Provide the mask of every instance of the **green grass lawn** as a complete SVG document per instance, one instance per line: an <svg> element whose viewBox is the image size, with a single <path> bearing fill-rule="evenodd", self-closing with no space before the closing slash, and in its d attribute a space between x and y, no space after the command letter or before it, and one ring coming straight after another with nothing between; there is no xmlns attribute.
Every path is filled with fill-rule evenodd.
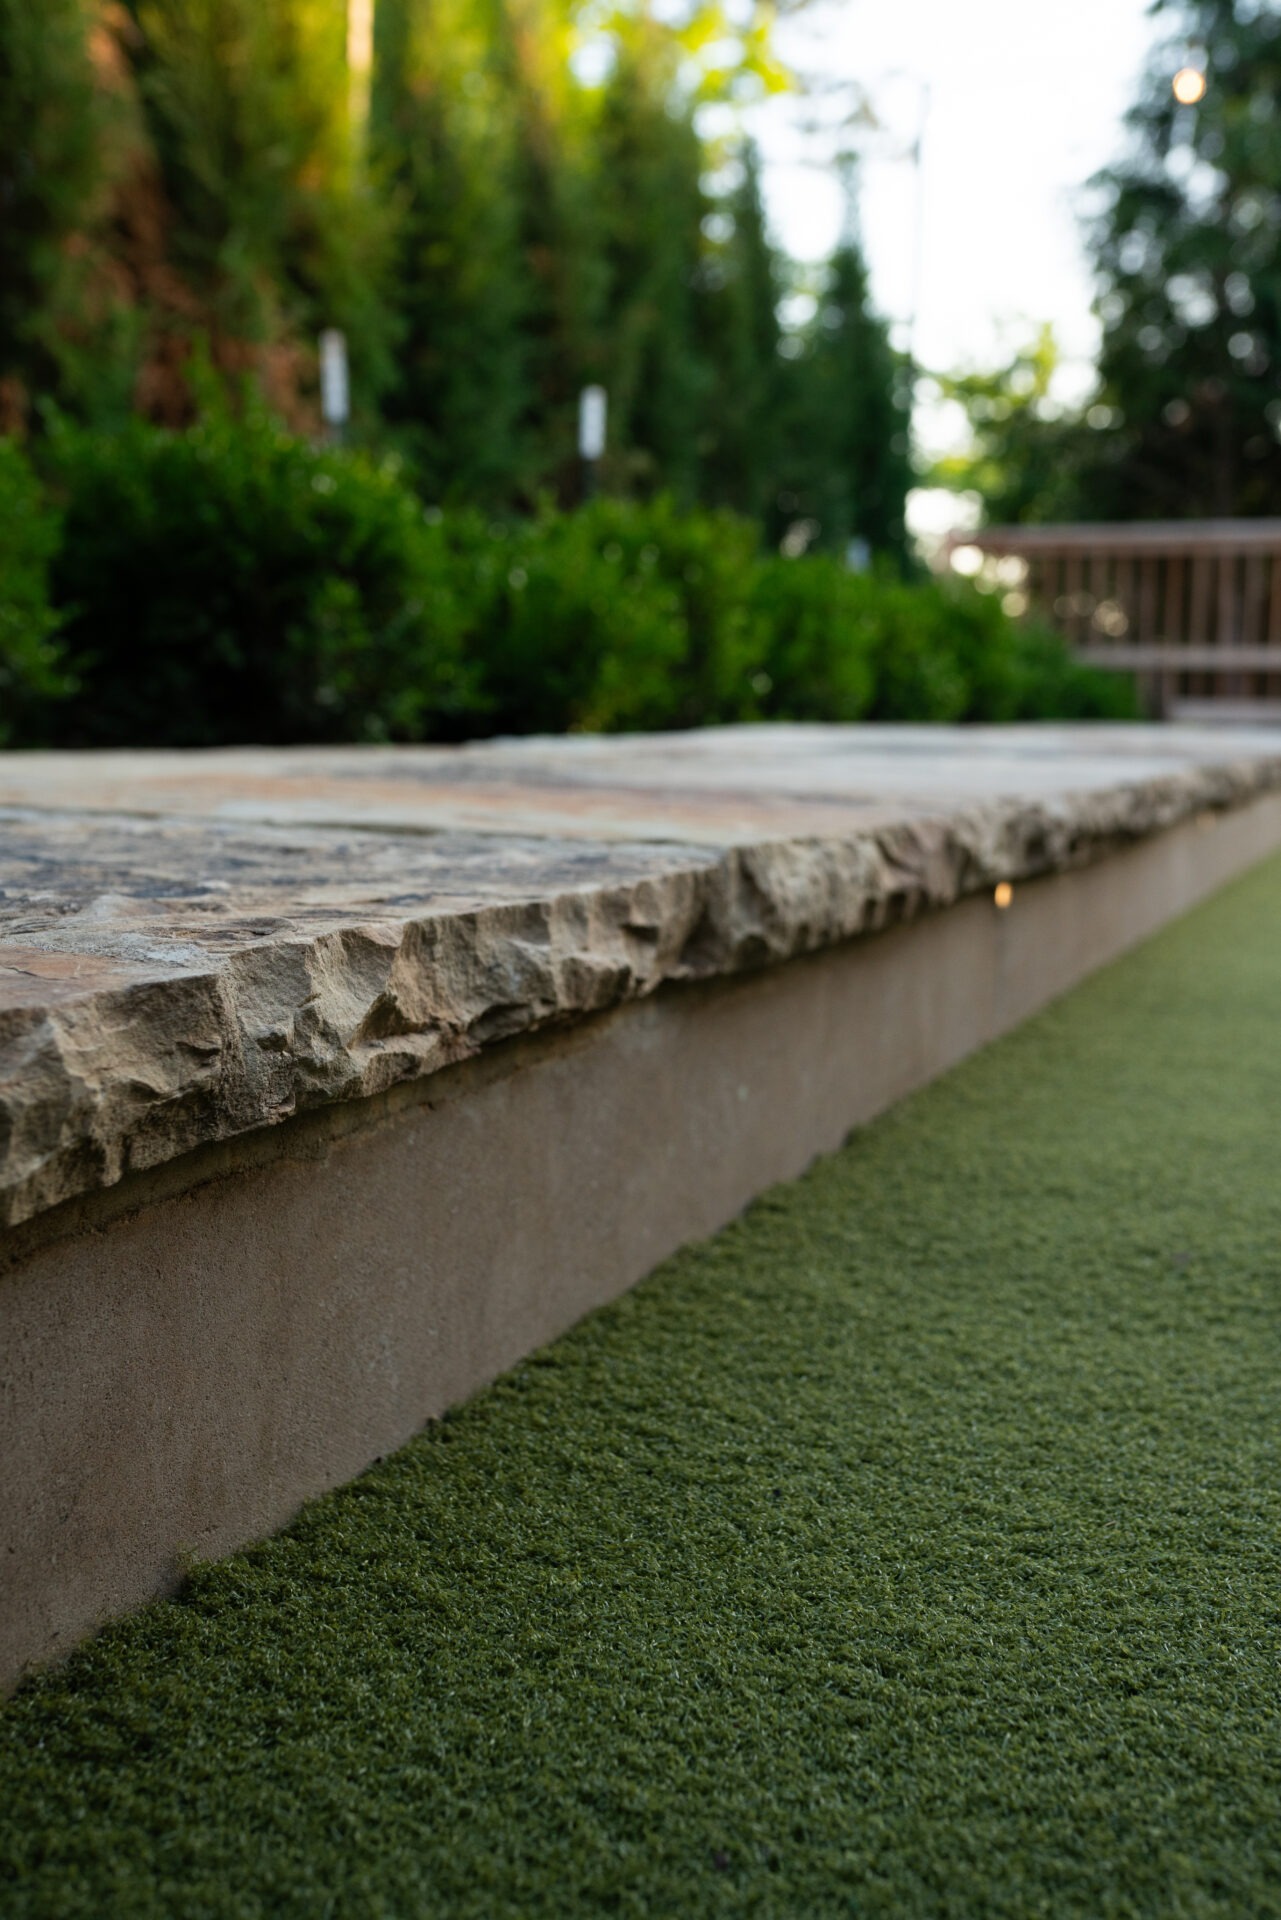
<svg viewBox="0 0 1281 1920"><path fill-rule="evenodd" d="M1272 862L997 1046L852 1138L845 1149L644 1284L264 1546L194 1576L183 1596L121 1624L0 1711L0 1915L235 1916L887 1915L1281 1915L1281 863Z"/></svg>

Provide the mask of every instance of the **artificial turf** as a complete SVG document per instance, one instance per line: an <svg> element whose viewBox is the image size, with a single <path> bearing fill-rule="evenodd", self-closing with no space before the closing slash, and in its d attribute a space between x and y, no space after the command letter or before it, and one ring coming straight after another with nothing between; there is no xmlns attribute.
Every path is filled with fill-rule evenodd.
<svg viewBox="0 0 1281 1920"><path fill-rule="evenodd" d="M698 1246L267 1544L193 1576L184 1594L117 1626L0 1711L0 1914L236 1916L923 1915L1281 1915L1281 1271L1281 863L1273 862L874 1126L707 1244Z"/></svg>

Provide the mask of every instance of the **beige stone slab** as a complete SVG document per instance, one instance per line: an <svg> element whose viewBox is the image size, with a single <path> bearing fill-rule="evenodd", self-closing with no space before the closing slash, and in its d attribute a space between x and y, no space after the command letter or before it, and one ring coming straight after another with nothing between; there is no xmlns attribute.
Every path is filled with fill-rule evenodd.
<svg viewBox="0 0 1281 1920"><path fill-rule="evenodd" d="M0 805L202 817L292 825L535 833L542 836L673 840L722 845L792 834L824 834L920 813L947 813L1002 800L1057 806L1091 793L1238 770L1281 756L1281 728L1234 729L1108 725L973 727L776 726L708 729L664 736L579 736L501 740L451 748L359 747L0 755Z"/></svg>
<svg viewBox="0 0 1281 1920"><path fill-rule="evenodd" d="M456 749L360 749L0 756L0 1226L207 1145L437 1071L515 1034L571 1022L678 982L714 979L804 955L1008 881L1071 869L1204 812L1238 807L1281 784L1281 734L1127 727L977 729L774 727L655 737L513 741Z"/></svg>
<svg viewBox="0 0 1281 1920"><path fill-rule="evenodd" d="M679 1244L714 1230L770 1183L793 1175L855 1126L999 1033L1281 843L1281 793L1147 837L1101 861L1017 886L1007 912L983 896L782 966L662 990L559 1031L508 1041L468 1063L369 1100L340 1104L199 1152L48 1213L10 1234L0 1258L0 1684L63 1650L102 1620L174 1585L187 1555L215 1556L283 1524L303 1499L347 1478L597 1304L618 1295Z"/></svg>

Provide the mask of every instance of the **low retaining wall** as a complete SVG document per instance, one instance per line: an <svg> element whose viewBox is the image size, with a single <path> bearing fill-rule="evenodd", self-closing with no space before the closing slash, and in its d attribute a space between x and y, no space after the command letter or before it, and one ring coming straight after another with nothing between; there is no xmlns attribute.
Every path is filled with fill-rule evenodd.
<svg viewBox="0 0 1281 1920"><path fill-rule="evenodd" d="M0 758L0 800L9 799L0 946L0 1086L9 1227L0 1248L4 1388L0 1433L1 1674L6 1684L110 1616L174 1586L186 1558L215 1556L283 1524L306 1497L348 1478L438 1414L869 1119L1281 844L1281 761L1269 741L1127 730L1017 731L989 738L924 730L785 729L662 741L540 743L440 754ZM324 808L360 816L360 829L320 821Z"/></svg>

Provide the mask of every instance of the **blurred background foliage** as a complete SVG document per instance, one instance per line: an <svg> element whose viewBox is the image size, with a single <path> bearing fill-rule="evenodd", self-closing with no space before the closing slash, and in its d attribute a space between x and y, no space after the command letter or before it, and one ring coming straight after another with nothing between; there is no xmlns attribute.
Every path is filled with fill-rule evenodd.
<svg viewBox="0 0 1281 1920"><path fill-rule="evenodd" d="M8 543L26 556L25 567L0 579L0 729L10 744L100 745L449 739L504 732L661 728L770 719L947 721L1130 714L1133 701L1123 681L1073 664L1056 636L1006 617L997 600L960 581L902 580L892 572L853 573L834 555L789 559L763 544L758 524L728 511L603 496L568 512L549 505L525 518L496 518L474 507L424 508L395 460L318 446L287 431L259 404L233 414L210 399L196 425L176 431L136 420L112 436L58 419L44 447L48 496L11 442L0 465L0 564Z"/></svg>
<svg viewBox="0 0 1281 1920"><path fill-rule="evenodd" d="M1052 389L1057 350L1048 330L1015 354L1003 369L940 381L943 394L964 406L973 435L972 451L940 463L936 479L979 492L991 522L1208 518L1276 514L1281 505L1281 12L1256 0L1157 0L1152 11L1167 20L1171 35L1158 44L1128 120L1130 147L1124 160L1095 179L1088 242L1097 280L1102 339L1096 388L1079 408L1057 406ZM1171 75L1187 62L1206 74L1201 101L1181 106L1171 90Z"/></svg>
<svg viewBox="0 0 1281 1920"><path fill-rule="evenodd" d="M768 6L728 14L713 0L660 14L638 0L123 0L0 0L0 431L33 434L50 400L84 425L113 430L132 416L177 427L194 419L193 357L200 346L229 388L246 379L293 431L318 430L317 332L339 326L351 348L356 438L400 453L426 499L511 512L578 498L574 413L582 386L599 382L610 394L610 444L602 480L611 493L729 506L760 519L771 539L804 521L809 542L839 553L853 536L902 560L908 463L908 380L871 302L857 249L842 250L817 317L780 351L779 301L797 277L767 235L754 155L731 110L788 81L771 52ZM707 105L730 109L714 139L701 130ZM370 32L367 57L352 26L365 8Z"/></svg>
<svg viewBox="0 0 1281 1920"><path fill-rule="evenodd" d="M452 738L502 730L668 726L755 719L970 719L1130 711L1128 690L1071 665L1061 645L967 588L914 578L905 525L912 374L873 307L853 223L827 267L802 274L772 243L741 107L790 82L772 52L769 0L697 0L661 11L639 0L0 0L0 742L81 744ZM350 343L354 414L345 446L328 443L320 421L317 335L336 325ZM597 499L587 499L575 442L578 396L589 382L609 391L609 435Z"/></svg>

